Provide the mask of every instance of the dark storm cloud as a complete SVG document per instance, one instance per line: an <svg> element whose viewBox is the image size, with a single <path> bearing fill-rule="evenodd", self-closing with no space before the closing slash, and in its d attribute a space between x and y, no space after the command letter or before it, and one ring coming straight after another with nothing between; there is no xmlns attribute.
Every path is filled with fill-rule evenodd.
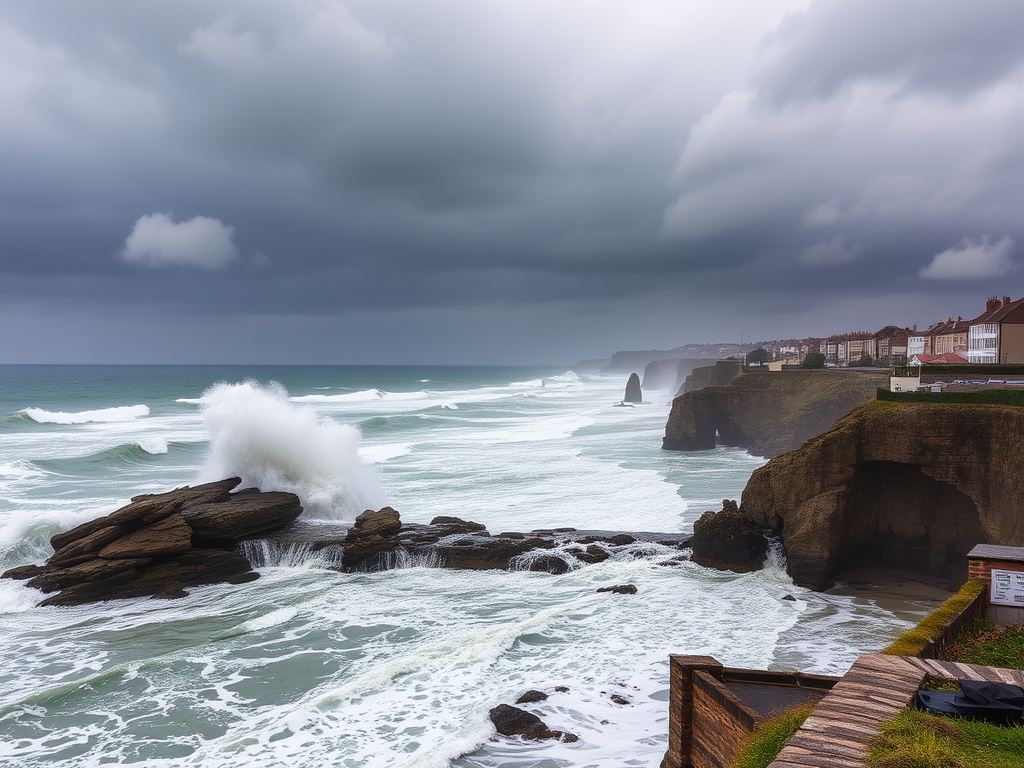
<svg viewBox="0 0 1024 768"><path fill-rule="evenodd" d="M353 355L390 346L398 360L452 332L467 352L500 347L524 360L575 359L625 346L673 346L705 332L734 337L752 327L777 335L831 333L892 297L892 322L923 322L962 312L1015 274L1022 244L1024 77L1015 31L1024 27L1024 7L1016 2L743 2L528 2L331 0L182 2L162 5L99 1L8 4L0 27L0 269L5 321L36 327L33 349L46 342L47 315L94 328L98 354L106 336L168 338L204 319L221 330L166 349L202 357L231 334L258 333L245 347L281 359L315 352L344 335ZM26 357L26 348L7 342L3 355Z"/></svg>

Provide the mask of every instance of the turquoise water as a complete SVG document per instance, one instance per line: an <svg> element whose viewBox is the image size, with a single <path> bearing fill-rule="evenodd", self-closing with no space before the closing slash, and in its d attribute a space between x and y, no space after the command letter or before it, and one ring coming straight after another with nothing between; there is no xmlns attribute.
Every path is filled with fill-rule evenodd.
<svg viewBox="0 0 1024 768"><path fill-rule="evenodd" d="M840 672L862 651L878 649L930 605L905 603L898 613L867 598L809 593L793 585L779 567L742 575L665 564L674 552L637 544L606 562L557 576L519 572L462 572L416 567L369 575L340 574L294 558L261 569L261 578L247 585L202 587L179 601L134 600L72 608L34 608L43 595L11 581L0 587L0 765L311 766L657 766L665 749L668 653L710 653L728 665ZM250 485L299 492L308 517L350 521L361 509L391 504L411 523L451 514L485 523L492 532L560 526L629 530L688 531L699 514L737 496L760 460L732 448L685 455L659 449L672 393L647 391L644 405L620 407L626 376L596 376L549 369L414 367L108 367L0 366L0 569L46 559L49 535L121 506L133 495L238 474ZM553 693L536 711L553 727L580 735L576 744L532 744L494 737L486 712L533 687ZM635 596L596 594L597 586L637 584Z"/></svg>

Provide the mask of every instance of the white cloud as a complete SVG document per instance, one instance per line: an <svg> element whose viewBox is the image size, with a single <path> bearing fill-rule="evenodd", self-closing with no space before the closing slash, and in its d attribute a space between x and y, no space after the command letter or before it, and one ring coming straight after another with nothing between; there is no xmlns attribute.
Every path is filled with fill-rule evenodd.
<svg viewBox="0 0 1024 768"><path fill-rule="evenodd" d="M156 213L139 217L127 239L120 255L125 262L153 268L176 266L190 266L213 270L222 269L238 259L238 253L232 239L234 227L226 225L217 219L203 216L197 216L187 221L175 222L170 214Z"/></svg>
<svg viewBox="0 0 1024 768"><path fill-rule="evenodd" d="M836 200L832 199L806 212L802 218L802 224L804 228L825 227L834 225L839 221L840 213Z"/></svg>
<svg viewBox="0 0 1024 768"><path fill-rule="evenodd" d="M1007 235L992 245L986 235L977 242L965 238L957 246L937 254L929 265L921 269L919 274L922 278L940 280L977 280L998 277L1013 271L1016 267L1010 256L1014 248L1015 241Z"/></svg>
<svg viewBox="0 0 1024 768"><path fill-rule="evenodd" d="M803 264L809 266L827 266L853 263L864 250L864 245L860 243L850 243L844 235L840 235L830 240L823 240L812 246L804 248L799 255L799 261Z"/></svg>

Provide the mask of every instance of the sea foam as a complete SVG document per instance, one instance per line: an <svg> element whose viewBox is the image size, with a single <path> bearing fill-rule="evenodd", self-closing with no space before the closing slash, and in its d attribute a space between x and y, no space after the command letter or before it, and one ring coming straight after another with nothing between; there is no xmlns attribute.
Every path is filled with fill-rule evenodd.
<svg viewBox="0 0 1024 768"><path fill-rule="evenodd" d="M41 424L50 424L71 425L93 423L106 423L129 422L141 417L148 416L150 412L149 407L143 404L138 405L115 407L110 408L77 412L52 412L37 408L27 408L21 412L34 421Z"/></svg>
<svg viewBox="0 0 1024 768"><path fill-rule="evenodd" d="M203 393L201 414L210 436L210 451L200 476L205 481L240 475L243 487L256 486L263 490L290 491L300 496L307 517L326 519L352 519L365 508L382 506L381 494L375 474L360 460L358 452L361 435L355 427L320 418L315 412L291 403L284 388L278 384L261 385L253 380L235 384L219 384Z"/></svg>

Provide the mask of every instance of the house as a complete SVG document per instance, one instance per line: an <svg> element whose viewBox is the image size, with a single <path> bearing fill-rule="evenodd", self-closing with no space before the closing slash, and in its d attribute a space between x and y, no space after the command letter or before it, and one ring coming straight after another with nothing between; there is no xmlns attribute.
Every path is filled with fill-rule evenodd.
<svg viewBox="0 0 1024 768"><path fill-rule="evenodd" d="M970 363L1024 363L1024 298L1012 302L1009 296L1004 296L1001 300L997 297L991 297L987 300L985 312L968 322L968 342L967 357Z"/></svg>
<svg viewBox="0 0 1024 768"><path fill-rule="evenodd" d="M906 358L908 354L909 339L911 335L915 335L914 329L900 328L889 324L873 335L873 339L875 350L875 358L888 364L897 358Z"/></svg>
<svg viewBox="0 0 1024 768"><path fill-rule="evenodd" d="M953 353L963 356L968 350L968 333L970 323L959 316L955 321L950 316L946 321L938 323L926 332L925 354L940 355L948 353Z"/></svg>

